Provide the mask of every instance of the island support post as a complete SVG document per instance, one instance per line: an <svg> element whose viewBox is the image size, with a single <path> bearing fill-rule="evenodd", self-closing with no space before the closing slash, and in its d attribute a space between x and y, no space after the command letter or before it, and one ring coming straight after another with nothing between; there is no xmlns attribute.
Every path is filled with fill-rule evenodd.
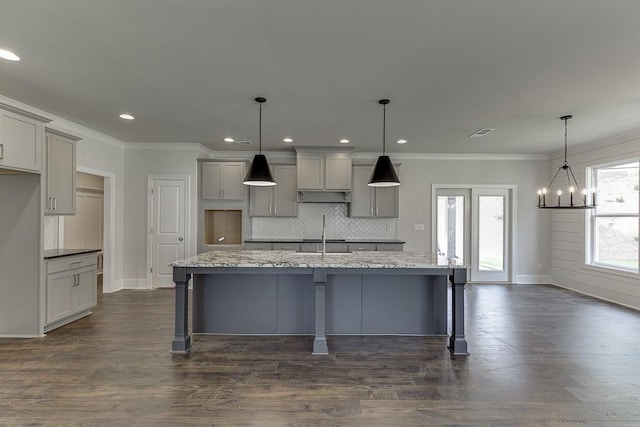
<svg viewBox="0 0 640 427"><path fill-rule="evenodd" d="M464 303L464 290L467 274L467 269L454 269L450 278L452 285L452 329L449 341L449 349L453 355L468 355L467 342L465 338L464 325L464 316L465 312Z"/></svg>
<svg viewBox="0 0 640 427"><path fill-rule="evenodd" d="M189 311L188 302L188 283L191 276L185 267L173 267L173 279L175 283L175 331L174 338L172 342L172 353L189 353L191 349L191 338L189 334L188 323L188 317Z"/></svg>

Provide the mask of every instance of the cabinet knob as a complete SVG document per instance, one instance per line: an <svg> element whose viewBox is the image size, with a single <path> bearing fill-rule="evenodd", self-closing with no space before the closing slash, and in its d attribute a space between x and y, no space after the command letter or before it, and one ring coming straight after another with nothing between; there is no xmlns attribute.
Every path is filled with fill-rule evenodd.
<svg viewBox="0 0 640 427"><path fill-rule="evenodd" d="M183 241L184 240L183 237L179 237L178 240L179 241Z"/></svg>

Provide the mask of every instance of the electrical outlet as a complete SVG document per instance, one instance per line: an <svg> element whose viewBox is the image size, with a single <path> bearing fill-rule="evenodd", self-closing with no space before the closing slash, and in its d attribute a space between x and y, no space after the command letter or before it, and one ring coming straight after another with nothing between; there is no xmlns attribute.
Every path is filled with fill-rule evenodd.
<svg viewBox="0 0 640 427"><path fill-rule="evenodd" d="M413 224L413 230L416 231L424 231L425 229L425 225L423 224Z"/></svg>

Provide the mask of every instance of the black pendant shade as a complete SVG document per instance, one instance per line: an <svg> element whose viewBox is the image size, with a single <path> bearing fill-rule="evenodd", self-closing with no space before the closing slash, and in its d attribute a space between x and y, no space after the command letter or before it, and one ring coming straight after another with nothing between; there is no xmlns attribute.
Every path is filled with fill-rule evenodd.
<svg viewBox="0 0 640 427"><path fill-rule="evenodd" d="M274 186L276 183L272 176L268 162L265 155L261 154L261 131L262 103L266 102L266 99L262 97L258 97L254 100L259 103L259 154L255 155L243 182L243 184L253 186Z"/></svg>
<svg viewBox="0 0 640 427"><path fill-rule="evenodd" d="M257 186L270 186L277 185L273 178L265 155L260 154L256 154L253 159L252 163L250 164L248 172L242 184Z"/></svg>
<svg viewBox="0 0 640 427"><path fill-rule="evenodd" d="M375 187L382 187L397 186L401 184L389 156L383 155L378 158L375 166L370 177L368 185Z"/></svg>
<svg viewBox="0 0 640 427"><path fill-rule="evenodd" d="M368 184L368 186L375 187L384 187L399 186L400 182L389 156L385 155L386 141L386 105L391 102L387 99L381 99L378 104L383 105L383 150L382 154L378 159L370 177Z"/></svg>

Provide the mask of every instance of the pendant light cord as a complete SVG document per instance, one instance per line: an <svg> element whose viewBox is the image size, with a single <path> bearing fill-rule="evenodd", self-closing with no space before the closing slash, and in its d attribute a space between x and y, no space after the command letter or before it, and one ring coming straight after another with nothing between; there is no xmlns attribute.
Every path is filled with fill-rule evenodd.
<svg viewBox="0 0 640 427"><path fill-rule="evenodd" d="M261 133L262 125L261 127L262 117L262 102L259 102L259 154L261 154ZM565 157L566 159L566 154Z"/></svg>
<svg viewBox="0 0 640 427"><path fill-rule="evenodd" d="M383 153L381 154L385 155L386 147L386 104L383 104Z"/></svg>

